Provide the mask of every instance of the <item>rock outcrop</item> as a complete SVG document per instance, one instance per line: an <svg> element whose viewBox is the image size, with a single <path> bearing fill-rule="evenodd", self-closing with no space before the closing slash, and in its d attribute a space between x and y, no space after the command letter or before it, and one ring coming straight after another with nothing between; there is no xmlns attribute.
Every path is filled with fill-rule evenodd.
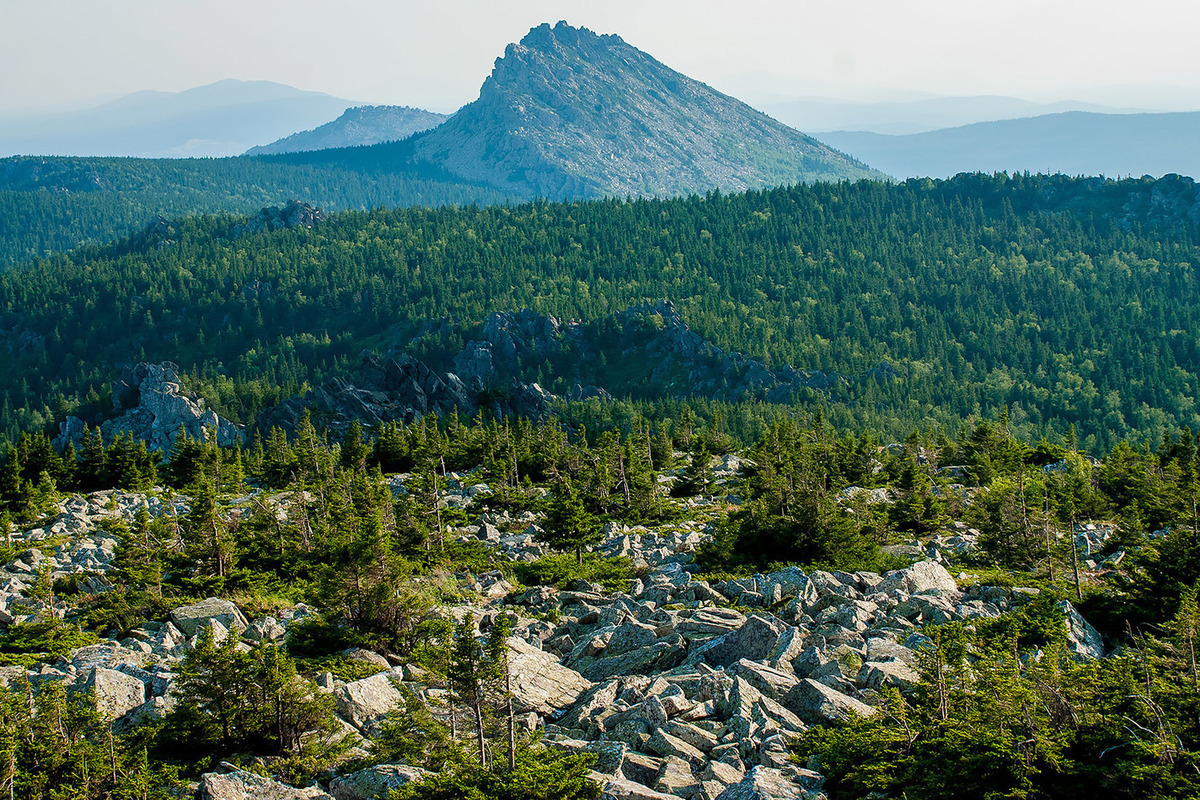
<svg viewBox="0 0 1200 800"><path fill-rule="evenodd" d="M100 430L106 442L126 433L132 434L135 440L145 442L149 449L169 454L175 437L181 428L193 439L214 438L218 445L229 446L241 440L241 428L206 407L203 399L185 391L181 386L177 366L169 363L153 364L144 362L126 368L112 387L114 416L100 424ZM84 422L76 417L68 417L60 426L60 434L55 443L61 447L70 441L78 446L84 434Z"/></svg>
<svg viewBox="0 0 1200 800"><path fill-rule="evenodd" d="M324 210L293 199L287 201L282 207L276 206L264 207L243 224L235 227L234 236L265 233L283 229L312 228L326 220Z"/></svg>
<svg viewBox="0 0 1200 800"><path fill-rule="evenodd" d="M544 378L566 386L567 400L613 399L614 395L700 397L723 401L761 400L788 404L806 393L830 393L841 389L850 380L846 377L785 367L773 369L741 354L727 352L706 341L688 327L673 304L666 300L637 306L591 324L562 320L528 310L491 313L480 327L477 338L466 339L460 352L447 359L365 354L355 373L333 379L301 397L292 398L260 414L257 424L264 432L273 427L294 430L306 408L318 414L335 430L344 430L352 420L371 426L390 421L410 422L432 412L444 417L456 410L469 416L482 409L496 416L538 417L547 413L556 398L538 382Z"/></svg>

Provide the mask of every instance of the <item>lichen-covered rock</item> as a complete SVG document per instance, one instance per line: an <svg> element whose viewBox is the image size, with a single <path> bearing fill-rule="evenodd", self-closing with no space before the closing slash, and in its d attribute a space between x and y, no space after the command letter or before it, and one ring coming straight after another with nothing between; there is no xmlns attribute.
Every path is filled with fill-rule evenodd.
<svg viewBox="0 0 1200 800"><path fill-rule="evenodd" d="M197 603L176 608L170 612L171 620L187 637L193 636L210 621L216 621L228 630L236 630L239 634L247 629L248 623L236 605L229 601L216 598L208 598Z"/></svg>
<svg viewBox="0 0 1200 800"><path fill-rule="evenodd" d="M239 769L227 763L222 763L221 768L226 771L219 773L209 773L202 775L196 796L197 800L335 800L317 785L300 789L282 784L265 777Z"/></svg>
<svg viewBox="0 0 1200 800"><path fill-rule="evenodd" d="M368 732L389 712L403 705L404 697L397 684L402 676L397 672L389 670L366 678L337 686L334 691L334 698L339 715L361 731Z"/></svg>
<svg viewBox="0 0 1200 800"><path fill-rule="evenodd" d="M803 719L813 721L843 723L851 720L855 717L868 717L876 714L875 709L858 700L810 678L801 680L783 701L783 705Z"/></svg>
<svg viewBox="0 0 1200 800"><path fill-rule="evenodd" d="M508 639L509 670L511 674L514 704L519 712L530 711L547 716L571 707L594 684L577 672L561 665L554 656L534 647L523 640L514 637Z"/></svg>
<svg viewBox="0 0 1200 800"><path fill-rule="evenodd" d="M593 773L591 777L598 782L603 784L602 795L603 800L680 800L676 795L657 791L637 782L618 777L612 777L598 773Z"/></svg>
<svg viewBox="0 0 1200 800"><path fill-rule="evenodd" d="M103 718L109 721L117 720L129 712L145 703L146 698L144 681L119 671L98 666L93 668L85 684L85 690L89 690L93 693L97 709Z"/></svg>
<svg viewBox="0 0 1200 800"><path fill-rule="evenodd" d="M397 764L382 764L333 778L329 785L329 792L338 800L375 800L382 797L386 798L391 790L400 788L408 783L421 780L430 774L422 768Z"/></svg>
<svg viewBox="0 0 1200 800"><path fill-rule="evenodd" d="M773 617L767 617L756 614L748 619L743 625L698 651L695 659L689 655L689 661L702 661L713 666L727 666L735 663L742 659L748 659L752 661L763 661L772 653L788 626Z"/></svg>
<svg viewBox="0 0 1200 800"><path fill-rule="evenodd" d="M911 595L922 594L937 590L952 594L957 594L957 584L953 577L943 566L933 560L922 561L900 570L888 572L880 583L873 588L873 593L885 593L898 590Z"/></svg>
<svg viewBox="0 0 1200 800"><path fill-rule="evenodd" d="M1077 659L1093 659L1103 657L1105 652L1102 636L1093 626L1088 623L1069 601L1063 600L1056 607L1065 614L1068 632L1067 647Z"/></svg>
<svg viewBox="0 0 1200 800"><path fill-rule="evenodd" d="M716 800L811 800L812 794L780 770L759 765L749 771L741 781L729 787L718 796Z"/></svg>

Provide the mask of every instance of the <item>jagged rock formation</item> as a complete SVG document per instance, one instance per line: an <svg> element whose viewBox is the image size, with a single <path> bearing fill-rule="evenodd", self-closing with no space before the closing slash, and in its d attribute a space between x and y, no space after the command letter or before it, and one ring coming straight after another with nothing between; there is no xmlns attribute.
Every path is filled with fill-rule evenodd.
<svg viewBox="0 0 1200 800"><path fill-rule="evenodd" d="M106 442L125 433L131 433L135 440L145 442L151 450L169 453L175 436L181 428L192 438L203 439L207 436L215 437L216 444L229 447L240 440L241 427L205 407L203 399L187 392L181 387L176 365L170 363L152 364L143 362L126 368L112 387L114 417L102 423L100 429ZM60 434L55 443L61 448L70 442L77 444L83 439L84 421L73 415L60 424Z"/></svg>
<svg viewBox="0 0 1200 800"><path fill-rule="evenodd" d="M413 140L416 160L433 163L458 176L508 190L554 198L618 195L684 194L715 189L734 191L796 182L884 177L868 167L726 95L669 68L614 35L600 35L562 23L534 27L519 44L510 44L481 88L480 97L437 128Z"/></svg>
<svg viewBox="0 0 1200 800"><path fill-rule="evenodd" d="M335 120L311 130L296 133L271 143L250 148L244 155L256 156L370 145L404 139L414 134L436 127L447 119L446 115L406 106L368 106L351 107Z"/></svg>
<svg viewBox="0 0 1200 800"><path fill-rule="evenodd" d="M293 199L288 201L282 208L278 206L270 206L262 209L243 224L235 227L234 236L263 233L284 229L311 228L325 220L326 216L323 210Z"/></svg>
<svg viewBox="0 0 1200 800"><path fill-rule="evenodd" d="M832 392L848 382L846 377L785 367L775 370L754 359L717 348L690 329L670 301L639 305L591 325L525 310L492 313L481 326L479 339L468 339L461 350L447 362L419 360L415 357L366 355L355 375L334 379L301 397L293 398L261 414L258 427L294 430L306 408L316 412L336 430L356 420L370 426L394 420L410 422L432 412L444 417L455 409L470 416L483 408L496 415L541 416L558 399L535 380L538 370L550 365L549 378L565 385L562 396L572 401L596 397L606 400L634 392L702 397L727 401L754 399L790 404L803 391ZM880 380L889 379L887 364L870 373ZM608 371L601 364L617 365Z"/></svg>
<svg viewBox="0 0 1200 800"><path fill-rule="evenodd" d="M514 385L503 396L481 397L478 383L469 386L453 373L437 373L423 362L406 356L383 358L372 353L364 357L357 374L344 378L336 378L302 396L290 399L264 412L256 422L262 431L276 427L294 431L306 410L317 412L333 429L342 429L355 419L370 426L390 421L410 422L432 413L443 417L457 411L470 415L486 404L496 415L515 414L538 416L545 412L549 396L534 384L530 386Z"/></svg>

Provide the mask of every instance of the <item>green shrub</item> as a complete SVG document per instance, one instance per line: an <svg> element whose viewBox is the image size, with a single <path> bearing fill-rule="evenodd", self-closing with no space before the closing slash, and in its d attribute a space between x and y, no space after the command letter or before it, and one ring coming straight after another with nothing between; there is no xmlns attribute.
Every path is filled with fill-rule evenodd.
<svg viewBox="0 0 1200 800"><path fill-rule="evenodd" d="M552 585L561 588L574 580L579 579L600 584L610 591L626 589L629 581L633 576L633 564L627 557L604 558L592 553L584 554L582 563L578 563L574 554L562 553L542 557L531 563L516 565L517 578L527 585Z"/></svg>

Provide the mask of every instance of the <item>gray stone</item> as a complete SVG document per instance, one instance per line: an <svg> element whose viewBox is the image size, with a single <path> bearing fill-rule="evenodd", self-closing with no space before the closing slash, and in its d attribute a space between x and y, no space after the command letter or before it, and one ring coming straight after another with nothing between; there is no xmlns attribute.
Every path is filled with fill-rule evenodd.
<svg viewBox="0 0 1200 800"><path fill-rule="evenodd" d="M810 800L811 794L778 769L766 767L759 765L749 771L741 781L729 787L718 796L717 800Z"/></svg>
<svg viewBox="0 0 1200 800"><path fill-rule="evenodd" d="M754 661L764 661L773 651L787 627L777 619L755 615L747 620L741 627L726 634L698 653L698 659L713 666L727 666L743 659Z"/></svg>
<svg viewBox="0 0 1200 800"><path fill-rule="evenodd" d="M783 705L802 719L812 721L841 723L849 721L856 717L869 717L876 713L874 709L862 702L810 678L806 678L799 682L783 701Z"/></svg>
<svg viewBox="0 0 1200 800"><path fill-rule="evenodd" d="M236 605L229 601L216 598L208 598L195 604L175 608L170 612L171 620L187 637L194 636L208 621L217 621L226 629L236 629L239 635L248 628L248 623Z"/></svg>
<svg viewBox="0 0 1200 800"><path fill-rule="evenodd" d="M411 782L420 780L430 774L426 770L413 766L394 764L382 764L345 775L334 777L329 783L329 792L338 800L375 800L388 797L390 790L399 788Z"/></svg>
<svg viewBox="0 0 1200 800"><path fill-rule="evenodd" d="M919 682L919 676L915 670L903 662L898 661L880 662L872 662L868 661L863 664L858 674L857 679L859 686L876 690L888 687L906 689Z"/></svg>
<svg viewBox="0 0 1200 800"><path fill-rule="evenodd" d="M554 656L534 647L521 639L509 638L507 642L514 704L519 712L532 711L546 717L571 707L583 694L592 688L593 684L577 672L561 665Z"/></svg>
<svg viewBox="0 0 1200 800"><path fill-rule="evenodd" d="M389 669L390 665L386 658L372 651L361 648L348 648L342 652L342 656L351 660L365 663L380 667L384 669Z"/></svg>
<svg viewBox="0 0 1200 800"><path fill-rule="evenodd" d="M336 686L333 693L337 710L340 716L361 731L367 733L389 712L403 705L404 697L397 685L401 677L400 673L387 671L356 681L350 682Z"/></svg>
<svg viewBox="0 0 1200 800"><path fill-rule="evenodd" d="M797 684L797 680L795 676L747 659L741 659L726 671L740 676L764 694L774 699L779 699L787 695Z"/></svg>
<svg viewBox="0 0 1200 800"><path fill-rule="evenodd" d="M1099 632L1084 619L1068 600L1059 601L1057 608L1064 613L1068 630L1067 647L1076 659L1092 659L1104 657L1104 647L1103 640Z"/></svg>
<svg viewBox="0 0 1200 800"><path fill-rule="evenodd" d="M271 616L252 621L242 635L246 640L254 642L263 641L276 641L286 637L287 629Z"/></svg>
<svg viewBox="0 0 1200 800"><path fill-rule="evenodd" d="M910 594L922 594L937 590L957 595L957 585L953 577L944 567L933 561L925 560L903 569L889 572L884 576L882 581L873 588L873 593L885 593L897 590Z"/></svg>
<svg viewBox="0 0 1200 800"><path fill-rule="evenodd" d="M691 796L698 786L699 782L693 771L693 766L688 760L671 755L666 757L653 787L655 790L686 798Z"/></svg>
<svg viewBox="0 0 1200 800"><path fill-rule="evenodd" d="M719 761L710 761L705 767L701 775L702 780L715 780L727 786L740 782L745 774L745 769Z"/></svg>
<svg viewBox="0 0 1200 800"><path fill-rule="evenodd" d="M197 800L336 800L332 796L316 786L298 789L284 785L265 777L239 769L227 763L222 763L223 773L209 773L202 775L196 796Z"/></svg>
<svg viewBox="0 0 1200 800"><path fill-rule="evenodd" d="M602 795L603 800L679 800L676 795L664 793L651 789L643 784L619 777L610 777L597 773L592 777L603 784Z"/></svg>
<svg viewBox="0 0 1200 800"><path fill-rule="evenodd" d="M648 743L649 749L657 754L666 758L674 758L687 762L692 769L701 769L708 760L702 751L688 743L668 733L662 728L655 728Z"/></svg>
<svg viewBox="0 0 1200 800"><path fill-rule="evenodd" d="M146 699L144 682L122 672L98 666L93 668L84 686L93 692L97 709L106 720L112 721L118 719L134 709L144 704Z"/></svg>

